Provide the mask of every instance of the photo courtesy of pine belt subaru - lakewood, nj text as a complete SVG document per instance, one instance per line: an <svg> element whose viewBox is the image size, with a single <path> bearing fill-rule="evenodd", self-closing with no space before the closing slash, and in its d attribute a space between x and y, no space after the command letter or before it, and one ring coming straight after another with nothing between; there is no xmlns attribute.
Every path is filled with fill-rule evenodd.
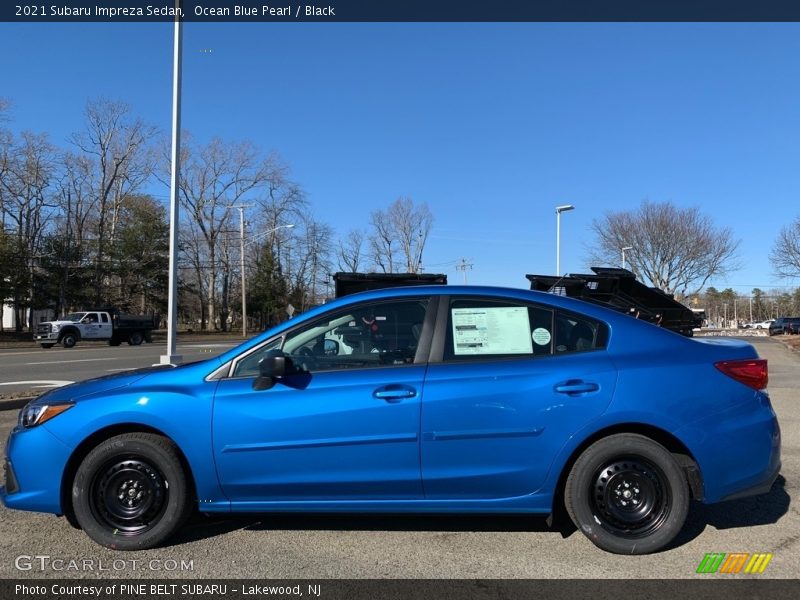
<svg viewBox="0 0 800 600"><path fill-rule="evenodd" d="M710 503L768 492L780 470L780 430L767 393L767 364L748 343L729 339L691 339L593 303L535 291L461 286L422 286L371 291L341 298L282 324L215 358L178 367L154 368L85 381L50 391L25 406L7 444L3 501L10 508L60 514L104 546L124 551L158 546L176 532L190 513L317 512L520 513L547 515L564 508L579 530L600 548L614 553L643 554L665 548L683 527L691 500Z"/></svg>

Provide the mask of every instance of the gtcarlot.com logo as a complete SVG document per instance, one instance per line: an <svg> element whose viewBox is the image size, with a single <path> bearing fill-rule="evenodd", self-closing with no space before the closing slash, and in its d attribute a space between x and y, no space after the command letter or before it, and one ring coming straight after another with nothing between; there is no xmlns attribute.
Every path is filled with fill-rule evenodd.
<svg viewBox="0 0 800 600"><path fill-rule="evenodd" d="M15 558L14 565L17 570L22 571L90 572L129 571L194 571L193 560L157 559L144 560L134 559L119 559L109 560L89 558L80 559L53 557L49 555L20 555Z"/></svg>
<svg viewBox="0 0 800 600"><path fill-rule="evenodd" d="M773 553L707 553L700 563L697 569L696 573L707 574L717 573L724 574L760 574L764 572L767 566L773 557Z"/></svg>

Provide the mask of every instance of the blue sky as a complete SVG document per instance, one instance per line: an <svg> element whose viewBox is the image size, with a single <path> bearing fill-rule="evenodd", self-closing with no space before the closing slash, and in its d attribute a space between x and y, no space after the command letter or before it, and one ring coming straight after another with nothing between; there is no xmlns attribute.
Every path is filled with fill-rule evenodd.
<svg viewBox="0 0 800 600"><path fill-rule="evenodd" d="M555 269L555 205L570 203L577 209L562 216L562 271L585 271L590 222L608 210L633 209L645 199L699 207L739 237L742 269L713 284L746 293L756 286L767 289L798 284L773 277L768 256L778 230L800 214L800 27L796 24L285 24L185 24L184 29L183 127L203 142L217 135L229 140L252 139L261 149L279 151L308 195L316 216L344 235L350 228L367 227L369 213L402 195L428 203L436 219L423 259L427 272L446 272L453 283L463 279L453 266L462 257L474 264L468 283L526 286L525 273L552 273ZM167 134L170 129L172 24L17 24L1 23L0 44L3 60L0 95L13 101L11 129L49 132L53 142L64 146L70 133L81 128L85 101L100 96L128 101L137 113ZM158 186L149 191L164 197L168 191Z"/></svg>

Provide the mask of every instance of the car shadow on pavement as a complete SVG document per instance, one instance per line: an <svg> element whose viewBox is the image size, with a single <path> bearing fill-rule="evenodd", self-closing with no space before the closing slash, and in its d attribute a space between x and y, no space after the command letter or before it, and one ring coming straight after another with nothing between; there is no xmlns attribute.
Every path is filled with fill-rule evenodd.
<svg viewBox="0 0 800 600"><path fill-rule="evenodd" d="M547 517L539 515L460 515L434 514L427 515L389 514L318 513L310 514L284 513L209 516L196 513L167 545L175 546L211 538L238 530L253 531L301 531L305 530L352 531L426 531L449 532L545 532L560 533L563 539L578 531L563 511L557 511L552 527ZM685 526L668 549L684 545L699 536L709 525L717 529L741 528L775 523L788 512L791 500L785 489L785 479L780 475L768 494L709 505L693 502Z"/></svg>
<svg viewBox="0 0 800 600"><path fill-rule="evenodd" d="M785 488L786 481L783 476L779 476L768 493L763 495L755 496L708 505L695 502L692 504L686 524L683 529L670 546L670 548L677 547L689 542L697 537L709 526L719 529L743 528L777 523L788 511L791 503L791 499Z"/></svg>
<svg viewBox="0 0 800 600"><path fill-rule="evenodd" d="M567 537L576 530L569 521L557 520L552 527L548 525L547 518L540 515L458 515L358 514L339 514L317 513L313 514L273 513L272 514L211 516L197 514L166 544L172 546L194 542L239 530L252 531L298 531L309 530L332 531L422 531L455 532L560 532L563 537Z"/></svg>

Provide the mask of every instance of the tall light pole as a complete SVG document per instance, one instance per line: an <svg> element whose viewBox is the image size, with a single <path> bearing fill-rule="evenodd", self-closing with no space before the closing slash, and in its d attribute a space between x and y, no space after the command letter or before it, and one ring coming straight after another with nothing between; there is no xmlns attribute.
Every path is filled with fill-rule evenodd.
<svg viewBox="0 0 800 600"><path fill-rule="evenodd" d="M177 354L176 332L177 326L177 292L178 270L177 264L179 215L179 201L180 143L181 76L182 58L182 22L180 16L176 16L174 25L173 64L172 127L170 194L170 209L168 294L167 354L160 357L160 363L165 364L179 364L183 358ZM181 15L181 0L175 0L176 15Z"/></svg>
<svg viewBox="0 0 800 600"><path fill-rule="evenodd" d="M281 225L260 233L249 240L245 241L244 218L244 210L249 205L238 205L234 208L238 208L240 213L240 254L241 286L242 316L243 321L242 326L243 339L247 337L247 321L246 298L246 283L245 260L244 250L246 245L251 243L268 234L283 228L293 228L294 224Z"/></svg>
<svg viewBox="0 0 800 600"><path fill-rule="evenodd" d="M626 269L626 251L632 250L634 248L631 246L621 247L622 263L622 269Z"/></svg>
<svg viewBox="0 0 800 600"><path fill-rule="evenodd" d="M569 205L560 205L555 208L557 217L556 230L556 275L560 276L561 273L560 268L560 223L561 213L567 211L574 210L575 206L567 204Z"/></svg>

